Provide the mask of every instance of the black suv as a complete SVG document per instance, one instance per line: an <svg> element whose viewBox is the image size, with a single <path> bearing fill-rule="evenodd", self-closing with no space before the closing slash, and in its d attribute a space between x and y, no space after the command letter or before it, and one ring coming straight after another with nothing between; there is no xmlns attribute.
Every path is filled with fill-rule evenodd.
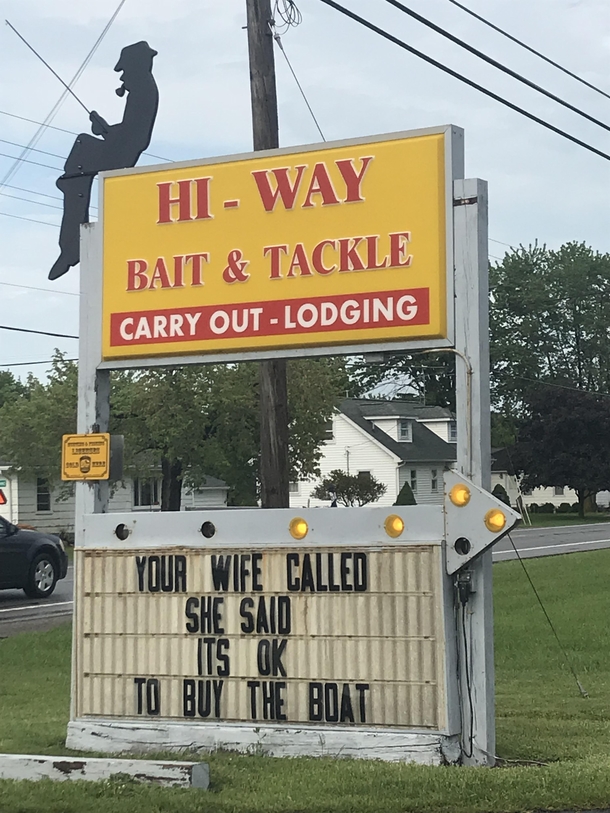
<svg viewBox="0 0 610 813"><path fill-rule="evenodd" d="M68 566L68 560L63 543L57 536L36 531L21 529L0 516L0 589L23 589L30 598L47 598L53 593L57 580L65 578Z"/></svg>

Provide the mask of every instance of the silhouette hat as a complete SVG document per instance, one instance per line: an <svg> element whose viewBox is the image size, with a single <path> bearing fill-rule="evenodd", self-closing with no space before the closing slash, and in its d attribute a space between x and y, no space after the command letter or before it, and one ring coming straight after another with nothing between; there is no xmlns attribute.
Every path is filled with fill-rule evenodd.
<svg viewBox="0 0 610 813"><path fill-rule="evenodd" d="M120 58L115 66L114 71L118 72L128 70L129 68L151 59L159 53L150 47L146 41L141 41L125 47L121 50Z"/></svg>

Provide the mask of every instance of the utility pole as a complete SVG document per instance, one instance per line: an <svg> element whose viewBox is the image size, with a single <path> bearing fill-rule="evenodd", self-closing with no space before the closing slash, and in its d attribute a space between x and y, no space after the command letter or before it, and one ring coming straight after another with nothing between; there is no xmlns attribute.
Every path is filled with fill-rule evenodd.
<svg viewBox="0 0 610 813"><path fill-rule="evenodd" d="M259 376L261 454L260 476L261 480L261 503L263 508L274 508L289 507L288 422L286 359L274 359L261 362ZM246 0L254 151L272 149L279 147L279 134L273 36L271 26L272 17L270 0Z"/></svg>

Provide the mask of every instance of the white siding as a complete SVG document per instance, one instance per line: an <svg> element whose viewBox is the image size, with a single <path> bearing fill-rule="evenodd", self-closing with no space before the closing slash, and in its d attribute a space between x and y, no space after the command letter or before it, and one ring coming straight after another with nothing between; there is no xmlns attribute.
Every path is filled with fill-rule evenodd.
<svg viewBox="0 0 610 813"><path fill-rule="evenodd" d="M373 424L389 436L396 441L400 441L399 434L399 419L395 417L391 418L368 418Z"/></svg>
<svg viewBox="0 0 610 813"><path fill-rule="evenodd" d="M323 480L332 470L339 469L356 475L360 471L370 471L375 478L387 485L386 493L375 505L391 505L395 502L398 492L397 458L379 445L365 432L361 430L351 421L341 414L336 414L333 419L333 439L324 443L322 447L323 456L319 464ZM307 481L299 481L299 491L290 493L290 504L291 508L329 506L328 500L320 501L311 497L311 492L318 483L318 479Z"/></svg>
<svg viewBox="0 0 610 813"><path fill-rule="evenodd" d="M61 486L51 491L51 511L37 512L37 493L36 482L21 482L19 488L18 510L13 520L52 533L59 533L63 531L70 533L74 531L75 503L73 495L60 501ZM226 506L228 488L218 487L195 492L184 491L182 497L182 510ZM127 479L111 493L108 512L127 512L152 510L147 508L133 508L133 484L131 479Z"/></svg>
<svg viewBox="0 0 610 813"><path fill-rule="evenodd" d="M449 435L449 431L450 419L430 419L428 420L420 420L419 422L439 437L446 442L450 442Z"/></svg>
<svg viewBox="0 0 610 813"><path fill-rule="evenodd" d="M407 462L400 466L399 471L399 486L402 487L406 481L411 482L411 471L416 470L417 488L414 492L415 499L418 504L442 504L443 500L443 468L442 464L435 465ZM437 474L437 490L432 492L432 470L436 470Z"/></svg>
<svg viewBox="0 0 610 813"><path fill-rule="evenodd" d="M6 480L6 486L1 488L8 502L4 505L0 505L0 515L11 522L17 522L18 514L18 480L16 476L8 474L8 468L0 467L0 480Z"/></svg>
<svg viewBox="0 0 610 813"><path fill-rule="evenodd" d="M562 503L568 503L571 505L579 501L575 492L565 486L563 495L556 495L554 487L548 487L546 488L537 488L533 489L531 494L523 495L523 501L526 506L536 503L538 505L550 503L557 507ZM504 487L509 497L512 506L516 505L518 494L518 487L516 477L505 472L492 472L492 490L499 483Z"/></svg>

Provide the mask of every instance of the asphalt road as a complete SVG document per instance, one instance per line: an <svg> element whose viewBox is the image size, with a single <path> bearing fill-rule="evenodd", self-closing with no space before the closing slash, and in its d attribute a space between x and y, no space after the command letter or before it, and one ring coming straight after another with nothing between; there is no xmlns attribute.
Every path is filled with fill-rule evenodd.
<svg viewBox="0 0 610 813"><path fill-rule="evenodd" d="M51 598L44 600L29 599L21 590L0 590L0 638L28 631L45 631L71 618L73 603L73 566L70 564L66 578L58 582L55 590Z"/></svg>
<svg viewBox="0 0 610 813"><path fill-rule="evenodd" d="M531 528L521 527L512 532L511 536L521 558L533 558L543 556L579 552L610 547L610 522L605 522L585 525L564 526L549 528ZM492 552L493 562L518 558L509 538L505 537L495 545Z"/></svg>
<svg viewBox="0 0 610 813"><path fill-rule="evenodd" d="M73 566L70 565L66 579L59 582L52 597L48 600L38 601L30 599L21 591L9 590L0 592L0 638L27 631L45 631L69 619L72 615L73 579ZM610 522L606 523L548 528L519 528L510 535L522 558L530 558L591 550L610 547ZM510 539L504 537L493 549L493 562L517 558Z"/></svg>

